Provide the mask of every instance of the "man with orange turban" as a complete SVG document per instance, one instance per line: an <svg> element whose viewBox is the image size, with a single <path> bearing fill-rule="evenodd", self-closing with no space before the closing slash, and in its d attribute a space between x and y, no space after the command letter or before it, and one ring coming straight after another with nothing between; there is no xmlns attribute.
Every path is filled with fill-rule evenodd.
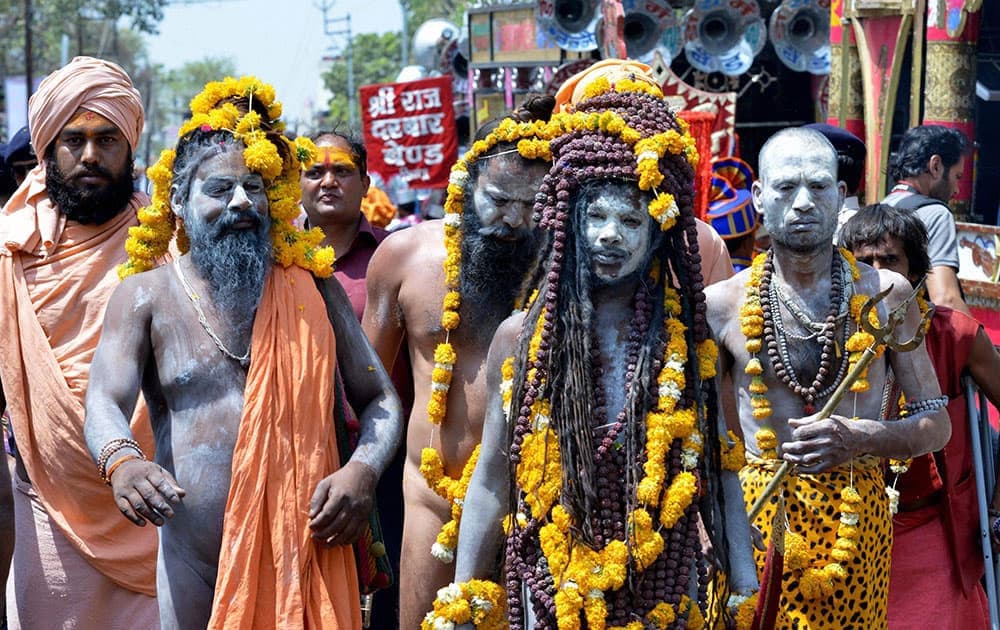
<svg viewBox="0 0 1000 630"><path fill-rule="evenodd" d="M156 532L153 528L139 529L113 515L113 501L95 470L83 438L84 392L107 301L118 280L115 269L125 259L124 242L147 196L133 192L132 161L144 121L141 98L127 74L116 64L81 56L46 78L29 101L30 138L40 160L0 213L0 369L0 406L9 410L15 463L14 488L16 538L7 595L10 628L159 627L155 591ZM149 445L152 439L142 404L131 420L138 442Z"/></svg>

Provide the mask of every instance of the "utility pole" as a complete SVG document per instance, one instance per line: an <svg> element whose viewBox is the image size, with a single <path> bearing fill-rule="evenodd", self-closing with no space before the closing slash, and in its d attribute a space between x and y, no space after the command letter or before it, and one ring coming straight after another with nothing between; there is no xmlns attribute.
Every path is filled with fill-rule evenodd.
<svg viewBox="0 0 1000 630"><path fill-rule="evenodd" d="M408 25L408 16L410 9L410 4L409 0L399 0L399 4L401 9L402 17L401 48L401 68L406 68L409 64L409 48Z"/></svg>
<svg viewBox="0 0 1000 630"><path fill-rule="evenodd" d="M354 56L350 14L339 18L333 18L328 15L334 4L333 0L324 0L320 6L323 12L324 26L324 34L330 37L335 37L345 35L347 39L346 51L348 103L349 111L349 125L353 130L356 126L357 119L356 110L357 96L355 92L354 79ZM334 27L342 24L346 25L339 29Z"/></svg>

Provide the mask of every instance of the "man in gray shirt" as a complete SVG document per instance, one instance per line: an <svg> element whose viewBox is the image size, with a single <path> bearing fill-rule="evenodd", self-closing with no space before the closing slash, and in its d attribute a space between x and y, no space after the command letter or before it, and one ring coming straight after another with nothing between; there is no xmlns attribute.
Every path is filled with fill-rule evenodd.
<svg viewBox="0 0 1000 630"><path fill-rule="evenodd" d="M969 314L969 310L962 297L958 279L959 260L955 221L947 203L956 193L965 168L966 156L972 148L965 136L956 129L935 125L923 125L909 130L904 134L897 151L890 163L889 176L897 182L883 203L914 212L922 221L928 232L928 252L931 262L931 272L927 277L927 288L932 301Z"/></svg>

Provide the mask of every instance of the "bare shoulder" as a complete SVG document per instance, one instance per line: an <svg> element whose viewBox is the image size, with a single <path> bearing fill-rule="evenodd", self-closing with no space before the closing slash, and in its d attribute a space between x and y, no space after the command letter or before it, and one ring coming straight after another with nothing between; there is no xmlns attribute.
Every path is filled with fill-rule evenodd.
<svg viewBox="0 0 1000 630"><path fill-rule="evenodd" d="M152 270L130 276L124 279L114 291L108 306L108 311L130 317L139 316L150 317L161 306L161 302L168 304L172 301L169 296L172 283L170 265L165 265Z"/></svg>
<svg viewBox="0 0 1000 630"><path fill-rule="evenodd" d="M865 293L873 295L877 292L890 290L885 303L891 308L903 301L913 292L909 280L897 272L883 269L877 270L866 265L858 264L861 275L861 285Z"/></svg>
<svg viewBox="0 0 1000 630"><path fill-rule="evenodd" d="M750 274L750 269L746 269L725 280L710 285L705 288L705 293L710 324L718 331L725 321L738 315L738 308L744 297L745 286Z"/></svg>
<svg viewBox="0 0 1000 630"><path fill-rule="evenodd" d="M386 271L397 267L403 263L413 263L418 262L432 253L436 246L443 248L443 221L439 220L423 221L411 227L390 233L379 245L374 254L370 264L373 268L377 264Z"/></svg>
<svg viewBox="0 0 1000 630"><path fill-rule="evenodd" d="M526 317L526 311L517 311L503 321L498 327L494 334L492 347L511 350L516 343L519 335L523 328Z"/></svg>

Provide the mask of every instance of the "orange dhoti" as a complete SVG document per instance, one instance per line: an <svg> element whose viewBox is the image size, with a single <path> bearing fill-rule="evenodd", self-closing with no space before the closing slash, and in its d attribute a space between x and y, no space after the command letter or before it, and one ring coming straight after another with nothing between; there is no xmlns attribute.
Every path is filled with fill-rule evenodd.
<svg viewBox="0 0 1000 630"><path fill-rule="evenodd" d="M330 547L310 536L309 502L318 483L338 469L339 459L333 420L336 342L324 302L311 275L298 267L272 269L254 323L251 360L244 395L244 409L233 457L231 486L227 506L210 629L289 629L300 628L342 630L361 628L360 599L353 549L349 546Z"/></svg>

